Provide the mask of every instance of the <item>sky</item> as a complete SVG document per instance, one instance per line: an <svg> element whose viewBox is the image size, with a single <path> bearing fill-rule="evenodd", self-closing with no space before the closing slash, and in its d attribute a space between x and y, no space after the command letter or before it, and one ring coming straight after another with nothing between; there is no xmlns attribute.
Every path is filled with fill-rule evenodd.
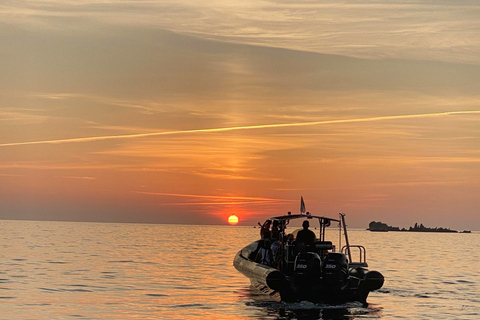
<svg viewBox="0 0 480 320"><path fill-rule="evenodd" d="M418 222L430 227L480 230L480 54L480 3L466 0L342 1L194 1L150 1L6 0L0 6L0 219L16 219L193 224L225 224L229 215L236 214L244 227L272 216L299 212L301 195L311 214L333 216L343 211L351 227L366 228L372 219L405 228Z"/></svg>

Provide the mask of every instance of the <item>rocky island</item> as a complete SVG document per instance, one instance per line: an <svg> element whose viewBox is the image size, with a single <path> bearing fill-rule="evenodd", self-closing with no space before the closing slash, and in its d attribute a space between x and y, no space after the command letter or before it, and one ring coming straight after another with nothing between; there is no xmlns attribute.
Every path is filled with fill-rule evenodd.
<svg viewBox="0 0 480 320"><path fill-rule="evenodd" d="M426 227L422 224L415 223L414 227L409 227L409 229L402 228L390 226L382 222L379 222L374 221L370 222L369 227L367 230L381 232L394 231L398 231L421 232L431 232L454 233L459 233L457 232L459 231L441 227L439 229L438 227L432 228Z"/></svg>
<svg viewBox="0 0 480 320"><path fill-rule="evenodd" d="M369 227L367 230L380 232L395 231L401 231L399 227L393 227L381 222L372 221L371 223L370 221Z"/></svg>

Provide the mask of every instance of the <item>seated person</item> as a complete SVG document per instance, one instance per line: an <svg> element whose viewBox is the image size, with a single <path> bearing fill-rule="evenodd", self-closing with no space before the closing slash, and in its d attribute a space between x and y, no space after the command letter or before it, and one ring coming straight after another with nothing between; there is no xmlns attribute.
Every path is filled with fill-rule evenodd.
<svg viewBox="0 0 480 320"><path fill-rule="evenodd" d="M289 233L286 237L286 244L289 245L293 245L294 239L294 235L291 233Z"/></svg>
<svg viewBox="0 0 480 320"><path fill-rule="evenodd" d="M275 240L271 245L271 249L273 256L273 263L270 265L273 267L278 267L279 263L280 263L281 253L281 245L279 240Z"/></svg>
<svg viewBox="0 0 480 320"><path fill-rule="evenodd" d="M294 235L290 233L285 237L286 241L285 246L285 260L288 261L293 261L295 258L295 252Z"/></svg>
<svg viewBox="0 0 480 320"><path fill-rule="evenodd" d="M309 221L305 220L302 225L304 230L300 230L297 234L296 240L297 244L299 243L303 243L308 246L309 245L313 245L316 237L314 232L308 229L309 227Z"/></svg>

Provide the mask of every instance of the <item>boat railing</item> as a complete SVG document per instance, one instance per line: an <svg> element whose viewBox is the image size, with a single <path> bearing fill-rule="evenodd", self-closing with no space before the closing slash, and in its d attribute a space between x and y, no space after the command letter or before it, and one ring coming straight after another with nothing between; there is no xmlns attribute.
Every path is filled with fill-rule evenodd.
<svg viewBox="0 0 480 320"><path fill-rule="evenodd" d="M351 259L352 261L349 261L349 265L353 267L367 267L368 265L366 259L366 250L364 246L360 245L346 245L342 247L341 252L345 254L349 251L353 251L350 249L357 249L359 254L358 257L360 258L356 261L353 261L353 258Z"/></svg>

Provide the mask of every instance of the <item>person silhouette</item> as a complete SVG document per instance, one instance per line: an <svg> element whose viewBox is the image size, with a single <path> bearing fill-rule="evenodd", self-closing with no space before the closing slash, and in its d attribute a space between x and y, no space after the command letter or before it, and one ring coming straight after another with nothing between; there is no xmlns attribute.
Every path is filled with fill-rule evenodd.
<svg viewBox="0 0 480 320"><path fill-rule="evenodd" d="M272 266L273 262L273 253L271 249L271 242L269 239L265 239L267 240L264 240L263 246L259 249L255 259L255 262L266 265L271 266Z"/></svg>
<svg viewBox="0 0 480 320"><path fill-rule="evenodd" d="M309 221L305 220L302 225L303 229L298 232L297 235L296 239L297 243L303 243L306 245L312 245L314 242L316 237L314 232L308 229L309 227Z"/></svg>

